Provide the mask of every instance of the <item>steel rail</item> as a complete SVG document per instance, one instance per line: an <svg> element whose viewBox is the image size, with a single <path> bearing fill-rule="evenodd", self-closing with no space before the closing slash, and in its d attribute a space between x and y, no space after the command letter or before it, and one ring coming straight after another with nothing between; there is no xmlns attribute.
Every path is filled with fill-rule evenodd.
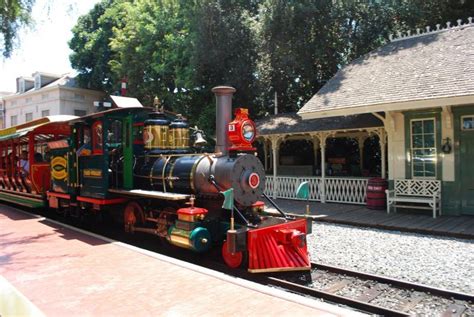
<svg viewBox="0 0 474 317"><path fill-rule="evenodd" d="M461 292L434 287L422 284L405 281L398 279L382 276L374 274L365 273L357 271L324 264L311 262L311 267L314 269L318 269L339 274L343 274L367 280L371 280L392 285L393 286L404 289L415 290L446 298L450 298L467 301L474 302L474 294L470 294Z"/></svg>
<svg viewBox="0 0 474 317"><path fill-rule="evenodd" d="M286 289L300 294L307 295L317 298L321 298L328 301L344 305L361 310L367 312L385 316L410 316L410 314L386 308L376 305L350 298L323 291L317 290L316 289L273 277L267 277L268 284Z"/></svg>

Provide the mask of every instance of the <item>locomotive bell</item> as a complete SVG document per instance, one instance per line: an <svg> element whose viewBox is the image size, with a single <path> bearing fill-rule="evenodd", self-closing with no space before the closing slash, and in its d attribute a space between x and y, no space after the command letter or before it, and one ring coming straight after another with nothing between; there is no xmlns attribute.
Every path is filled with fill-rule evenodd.
<svg viewBox="0 0 474 317"><path fill-rule="evenodd" d="M203 132L198 131L196 132L195 133L195 140L193 144L196 147L201 147L207 144L207 141L203 138L202 133Z"/></svg>

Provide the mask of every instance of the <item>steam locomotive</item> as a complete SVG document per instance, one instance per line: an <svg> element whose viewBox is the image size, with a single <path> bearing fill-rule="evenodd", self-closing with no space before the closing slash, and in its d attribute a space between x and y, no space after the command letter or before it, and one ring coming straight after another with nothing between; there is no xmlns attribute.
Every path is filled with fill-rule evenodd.
<svg viewBox="0 0 474 317"><path fill-rule="evenodd" d="M204 153L200 146L204 141L200 130L190 128L182 116L169 117L166 112L129 104L125 97L112 97L117 108L78 118L56 116L39 119L24 125L0 131L1 170L0 175L0 199L37 207L46 206L69 217L108 214L121 223L126 232L144 232L158 236L167 243L196 252L205 252L214 247L220 247L224 262L231 268L246 267L251 273L311 269L305 240L310 227L305 219L292 219L281 212L280 216L269 216L264 213L264 204L260 201L265 187L265 173L252 145L256 135L256 128L246 109L236 108L235 117L231 122L232 97L236 89L220 85L212 90L216 96L216 145L214 153ZM29 149L30 174L18 177L18 167L9 156Z"/></svg>

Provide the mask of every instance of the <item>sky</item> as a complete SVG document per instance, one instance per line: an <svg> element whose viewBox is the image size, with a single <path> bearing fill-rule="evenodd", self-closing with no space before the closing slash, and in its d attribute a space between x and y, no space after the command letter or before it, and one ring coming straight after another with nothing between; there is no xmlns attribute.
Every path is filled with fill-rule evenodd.
<svg viewBox="0 0 474 317"><path fill-rule="evenodd" d="M16 83L15 78L23 76L29 77L36 71L61 74L72 72L69 60L70 50L67 43L72 37L71 29L76 24L78 17L87 13L100 0L36 0L32 11L33 25L22 29L19 33L19 41L13 52L12 56L8 59L0 58L0 92L5 91L15 92L16 88Z"/></svg>

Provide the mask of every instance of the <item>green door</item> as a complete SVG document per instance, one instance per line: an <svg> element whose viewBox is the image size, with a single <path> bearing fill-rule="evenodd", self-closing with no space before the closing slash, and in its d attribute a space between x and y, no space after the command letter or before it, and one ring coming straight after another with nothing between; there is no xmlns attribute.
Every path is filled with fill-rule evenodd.
<svg viewBox="0 0 474 317"><path fill-rule="evenodd" d="M473 162L474 158L474 131L471 127L470 120L474 121L474 116L465 116L461 118L460 145L460 175L461 187L461 213L464 214L474 215L474 166Z"/></svg>

